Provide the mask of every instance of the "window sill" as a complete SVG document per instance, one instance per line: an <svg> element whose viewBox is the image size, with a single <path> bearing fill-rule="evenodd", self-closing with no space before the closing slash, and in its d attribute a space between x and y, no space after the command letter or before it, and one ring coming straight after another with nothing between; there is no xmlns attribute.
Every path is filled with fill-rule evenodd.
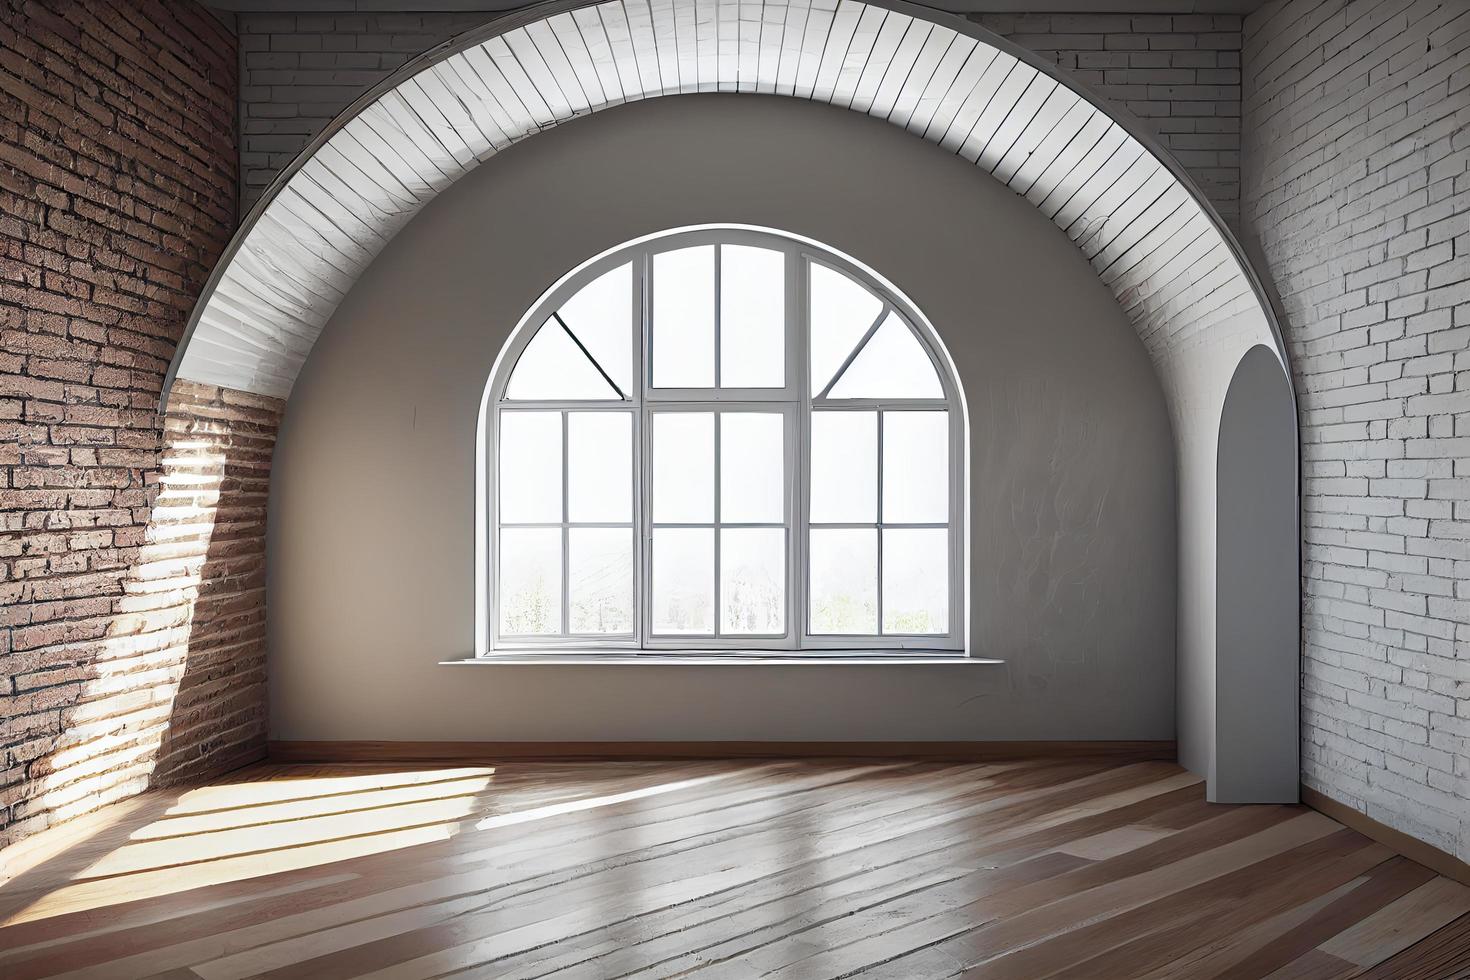
<svg viewBox="0 0 1470 980"><path fill-rule="evenodd" d="M785 653L777 651L665 652L634 652L559 650L555 651L503 651L484 656L442 661L442 665L528 666L545 665L646 666L746 666L750 665L835 666L941 666L1002 665L1006 661L937 651L903 653L891 650Z"/></svg>

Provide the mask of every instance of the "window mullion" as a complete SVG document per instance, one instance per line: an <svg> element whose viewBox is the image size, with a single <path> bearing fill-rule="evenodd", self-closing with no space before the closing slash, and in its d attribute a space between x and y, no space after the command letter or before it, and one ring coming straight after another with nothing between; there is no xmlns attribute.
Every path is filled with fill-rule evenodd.
<svg viewBox="0 0 1470 980"><path fill-rule="evenodd" d="M569 411L562 411L561 417L562 495L561 560L561 634L564 638L570 634L570 593L569 548L570 530L569 495Z"/></svg>
<svg viewBox="0 0 1470 980"><path fill-rule="evenodd" d="M717 243L714 248L713 310L713 327L714 387L717 392L722 385L722 362L721 329L722 312L721 305L722 281L722 260L723 246Z"/></svg>
<svg viewBox="0 0 1470 980"><path fill-rule="evenodd" d="M722 591L721 552L722 455L721 446L722 412L713 410L713 492L714 496L713 523L713 583L712 636L718 639L722 637L721 625ZM715 265L718 272L718 257Z"/></svg>
<svg viewBox="0 0 1470 980"><path fill-rule="evenodd" d="M634 388L636 393L634 458L635 490L635 597L637 607L634 642L641 648L647 644L652 634L652 589L651 452L651 424L648 393L651 377L651 357L650 318L652 285L650 280L651 252L645 248L633 264L638 274L638 288L633 291L632 328L636 369L640 375Z"/></svg>
<svg viewBox="0 0 1470 980"><path fill-rule="evenodd" d="M809 355L809 323L807 267L798 248L787 246L786 306L785 317L789 371L795 371L796 406L786 456L791 470L789 474L792 502L787 540L791 558L788 565L788 622L794 648L801 649L810 627L808 594L809 584L808 554L809 456L811 402Z"/></svg>
<svg viewBox="0 0 1470 980"><path fill-rule="evenodd" d="M885 321L892 309L885 302L878 315L840 365L837 370L819 394L819 398L827 398L832 390L840 381L844 375Z"/></svg>
<svg viewBox="0 0 1470 980"><path fill-rule="evenodd" d="M884 636L883 601L884 538L883 529L884 509L884 411L875 412L877 425L876 454L877 497L876 502L876 568L877 577L875 587L877 620L876 624L876 635Z"/></svg>

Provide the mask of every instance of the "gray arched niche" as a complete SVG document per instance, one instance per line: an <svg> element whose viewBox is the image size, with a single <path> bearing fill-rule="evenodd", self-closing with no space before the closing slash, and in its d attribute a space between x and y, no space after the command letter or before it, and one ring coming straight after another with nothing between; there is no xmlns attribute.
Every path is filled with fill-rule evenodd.
<svg viewBox="0 0 1470 980"><path fill-rule="evenodd" d="M1273 313L1238 243L1181 168L1138 125L1035 56L961 19L900 1L800 0L751 6L692 0L552 0L455 39L406 65L348 109L286 170L244 222L202 296L169 376L286 397L327 322L362 273L397 232L441 192L510 145L575 117L654 96L710 92L772 94L836 105L886 121L956 155L1026 200L1070 238L1117 301L1145 346L1162 382L1175 434L1179 489L1178 729L1181 762L1199 772L1209 772L1214 747L1216 631L1216 438L1227 384L1244 351L1262 344L1284 365L1285 353Z"/></svg>
<svg viewBox="0 0 1470 980"><path fill-rule="evenodd" d="M1299 682L1300 670L1299 539L1296 497L1298 448L1293 425L1291 386L1274 353L1258 345L1243 356L1228 389L1220 425L1218 468L1218 572L1215 745L1208 788L1211 801L1295 803L1299 801Z"/></svg>

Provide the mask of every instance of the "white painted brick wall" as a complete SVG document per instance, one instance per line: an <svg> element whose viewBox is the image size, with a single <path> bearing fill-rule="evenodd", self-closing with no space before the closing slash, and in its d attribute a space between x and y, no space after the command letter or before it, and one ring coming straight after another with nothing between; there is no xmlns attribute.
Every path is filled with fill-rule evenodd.
<svg viewBox="0 0 1470 980"><path fill-rule="evenodd" d="M339 113L369 87L418 54L455 35L493 19L497 14L477 10L436 13L241 13L236 16L240 55L241 214L250 208L278 172Z"/></svg>
<svg viewBox="0 0 1470 980"><path fill-rule="evenodd" d="M1044 55L1136 114L1183 163L1228 221L1238 215L1241 23L1239 16L1034 15L989 14L973 18L984 26ZM241 58L241 147L242 213L254 203L276 173L362 91L421 51L497 16L493 13L466 11L450 13L391 14L284 13L238 14Z"/></svg>
<svg viewBox="0 0 1470 980"><path fill-rule="evenodd" d="M977 23L1047 58L1138 118L1184 166L1224 218L1233 225L1239 214L1241 19L1238 15L1092 14L982 14L971 17Z"/></svg>
<svg viewBox="0 0 1470 980"><path fill-rule="evenodd" d="M1284 309L1303 422L1304 570L1303 766L1305 784L1464 859L1470 859L1470 171L1470 2L1456 0L1276 0L1246 18L1242 223L1262 254Z"/></svg>

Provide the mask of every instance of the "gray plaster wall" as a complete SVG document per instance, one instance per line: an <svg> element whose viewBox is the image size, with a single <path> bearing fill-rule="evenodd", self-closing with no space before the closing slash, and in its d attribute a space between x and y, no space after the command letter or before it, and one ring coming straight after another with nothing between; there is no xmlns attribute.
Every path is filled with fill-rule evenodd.
<svg viewBox="0 0 1470 980"><path fill-rule="evenodd" d="M652 100L578 119L500 154L439 197L388 246L340 306L299 377L278 442L272 485L269 544L272 734L277 739L647 740L1165 739L1174 737L1176 553L1173 443L1162 391L1138 337L1074 245L1029 204L953 156L884 124L847 111L780 98L711 95ZM641 234L710 221L775 226L822 241L881 271L927 313L958 367L970 417L971 653L1006 659L1005 666L439 666L473 651L475 442L478 407L495 356L527 307L561 274L598 252Z"/></svg>

